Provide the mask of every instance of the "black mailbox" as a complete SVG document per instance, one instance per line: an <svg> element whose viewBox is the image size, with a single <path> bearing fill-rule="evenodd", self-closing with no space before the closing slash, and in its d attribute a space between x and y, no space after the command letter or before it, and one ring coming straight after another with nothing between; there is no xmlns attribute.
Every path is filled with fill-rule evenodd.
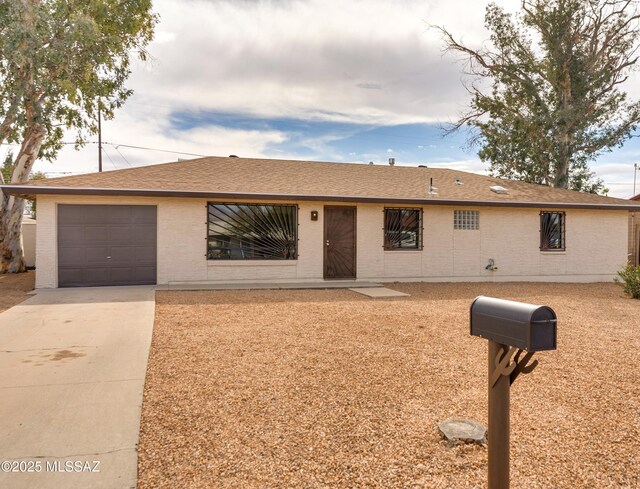
<svg viewBox="0 0 640 489"><path fill-rule="evenodd" d="M555 313L549 306L541 306L483 296L479 296L471 303L470 320L470 329L471 335L478 336L505 345L512 346L532 352L544 350L555 350L557 346L557 318Z"/></svg>

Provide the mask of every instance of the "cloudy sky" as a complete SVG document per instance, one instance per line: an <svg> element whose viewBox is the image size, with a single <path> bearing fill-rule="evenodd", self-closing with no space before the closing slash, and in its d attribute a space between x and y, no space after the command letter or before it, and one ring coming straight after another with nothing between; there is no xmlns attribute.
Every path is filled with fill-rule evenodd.
<svg viewBox="0 0 640 489"><path fill-rule="evenodd" d="M114 119L103 124L105 170L170 161L202 155L219 155L383 163L393 156L398 164L441 166L482 173L486 170L473 149L465 149L465 134L442 138L441 124L454 120L469 101L460 79L460 67L451 56L442 55L440 39L427 24L443 25L474 46L488 38L483 26L485 2L469 0L200 0L157 0L154 7L161 17L150 51L154 59L146 63L136 62L128 85L136 92ZM640 143L634 138L624 148L602 156L593 167L611 190L609 195L624 197L632 195L633 163L640 160ZM69 145L54 163L38 162L36 168L53 176L97 170L97 148L93 143L77 152ZM639 77L632 79L627 88L632 95L640 96ZM498 1L511 11L517 10L520 0Z"/></svg>

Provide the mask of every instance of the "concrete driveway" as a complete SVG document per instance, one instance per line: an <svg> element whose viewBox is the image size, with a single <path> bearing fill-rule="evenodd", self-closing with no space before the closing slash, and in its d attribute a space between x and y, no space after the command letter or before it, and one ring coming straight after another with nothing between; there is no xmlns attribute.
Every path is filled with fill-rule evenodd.
<svg viewBox="0 0 640 489"><path fill-rule="evenodd" d="M138 435L145 374L154 321L155 293L152 286L46 290L0 315L0 488L128 488L136 485Z"/></svg>

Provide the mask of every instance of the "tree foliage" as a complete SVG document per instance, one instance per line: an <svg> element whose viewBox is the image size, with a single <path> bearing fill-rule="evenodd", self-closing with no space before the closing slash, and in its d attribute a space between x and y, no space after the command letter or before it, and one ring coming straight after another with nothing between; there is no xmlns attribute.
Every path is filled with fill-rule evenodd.
<svg viewBox="0 0 640 489"><path fill-rule="evenodd" d="M77 143L82 144L88 134L95 134L97 130L97 112L100 107L104 118L109 119L133 92L123 84L129 75L132 54L138 54L143 60L147 58L146 46L152 38L157 18L151 11L151 0L0 0L0 142L23 143L25 130L35 124L41 124L47 133L39 157L53 160L60 149L65 129L77 129Z"/></svg>
<svg viewBox="0 0 640 489"><path fill-rule="evenodd" d="M628 263L625 268L618 272L618 276L613 280L617 283L623 286L625 292L635 299L640 299L640 265L635 265Z"/></svg>
<svg viewBox="0 0 640 489"><path fill-rule="evenodd" d="M6 155L1 167L0 168L0 181L4 182L8 182L10 181L13 169L13 154L10 150Z"/></svg>
<svg viewBox="0 0 640 489"><path fill-rule="evenodd" d="M143 59L147 57L146 47L152 38L157 16L153 14L151 0L0 0L0 143L13 143L21 145L13 165L11 184L27 181L36 158L54 159L61 148L65 130L76 130L76 145L82 145L88 136L97 132L97 114L100 109L105 119L112 118L114 112L133 92L124 85L130 73L131 60L136 55ZM19 241L19 224L24 206L22 199L3 196L0 224L0 271L23 271L24 267Z"/></svg>
<svg viewBox="0 0 640 489"><path fill-rule="evenodd" d="M623 144L630 136L640 118L640 102L629 100L622 87L638 60L639 18L636 1L628 0L524 0L518 13L513 16L495 4L490 4L486 9L485 26L491 32L488 47L473 49L463 44L444 28L438 28L443 36L446 50L463 55L471 81L468 86L472 96L470 108L449 130L455 130L467 125L473 128L471 142L480 144L479 157L490 164L490 170L496 176L590 192L607 191L589 168L589 164L601 154Z"/></svg>

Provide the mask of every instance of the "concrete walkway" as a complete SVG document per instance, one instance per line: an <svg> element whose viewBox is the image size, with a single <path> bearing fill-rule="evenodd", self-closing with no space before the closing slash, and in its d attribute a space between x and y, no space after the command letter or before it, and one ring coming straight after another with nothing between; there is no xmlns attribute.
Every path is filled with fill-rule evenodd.
<svg viewBox="0 0 640 489"><path fill-rule="evenodd" d="M154 318L155 298L153 286L44 290L0 315L0 461L11 461L0 466L0 488L135 488L137 471L137 448L143 389ZM9 468L23 473L6 472Z"/></svg>
<svg viewBox="0 0 640 489"><path fill-rule="evenodd" d="M155 290L176 290L180 291L195 290L293 290L298 289L302 290L309 289L346 289L354 287L363 288L380 288L383 284L371 282L363 282L348 280L324 280L326 281L274 282L255 282L247 281L225 282L174 282L156 286Z"/></svg>
<svg viewBox="0 0 640 489"><path fill-rule="evenodd" d="M408 297L409 294L387 288L383 287L377 288L350 288L351 291L373 298L387 298L404 297Z"/></svg>

